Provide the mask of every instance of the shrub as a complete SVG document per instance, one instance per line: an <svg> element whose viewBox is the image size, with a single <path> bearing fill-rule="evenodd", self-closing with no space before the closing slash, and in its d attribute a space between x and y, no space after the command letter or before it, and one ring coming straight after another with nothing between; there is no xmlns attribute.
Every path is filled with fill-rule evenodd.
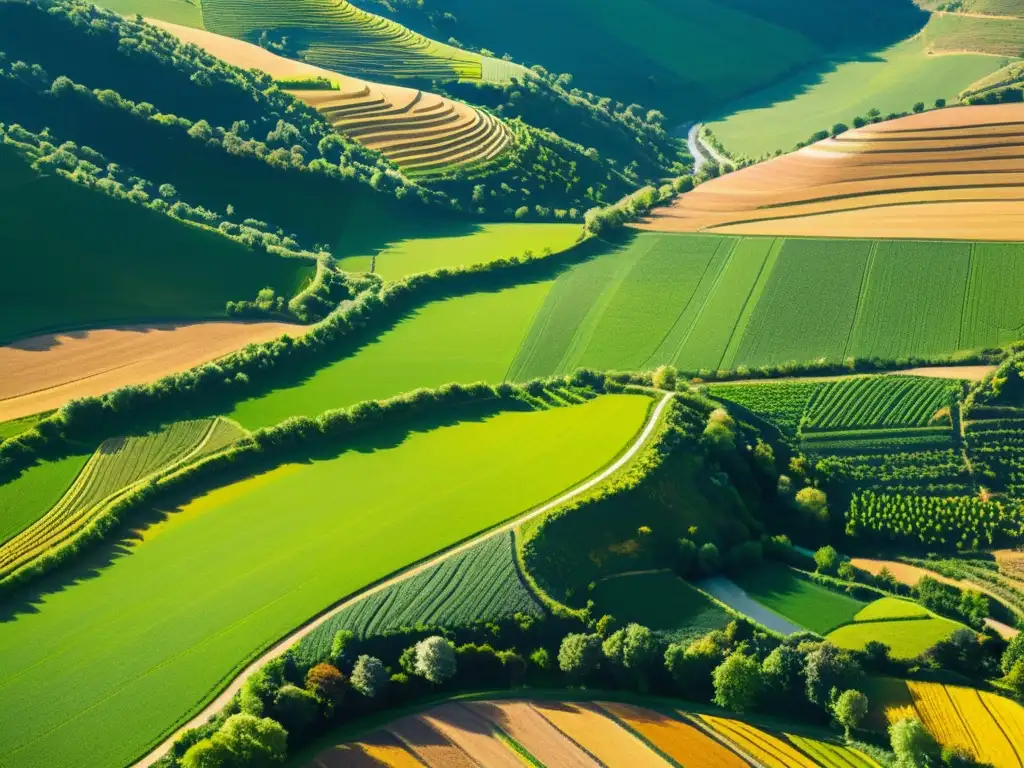
<svg viewBox="0 0 1024 768"><path fill-rule="evenodd" d="M388 682L388 675L382 662L377 658L362 654L355 663L350 680L352 688L368 698L377 698L385 689Z"/></svg>
<svg viewBox="0 0 1024 768"><path fill-rule="evenodd" d="M930 764L930 760L938 751L935 741L927 731L919 720L915 718L904 718L891 725L889 729L891 748L897 759L900 768L927 768Z"/></svg>
<svg viewBox="0 0 1024 768"><path fill-rule="evenodd" d="M183 768L235 768L240 765L249 768L264 768L283 761L286 755L288 733L280 724L269 718L259 718L246 714L237 714L228 718L222 727L209 738L199 741L187 751L181 761Z"/></svg>
<svg viewBox="0 0 1024 768"><path fill-rule="evenodd" d="M574 633L566 635L559 648L558 659L559 668L565 673L574 679L581 680L593 673L599 667L602 650L602 643L599 635Z"/></svg>
<svg viewBox="0 0 1024 768"><path fill-rule="evenodd" d="M742 713L752 709L760 693L762 682L760 666L755 658L737 651L733 653L713 671L714 703L727 709Z"/></svg>
<svg viewBox="0 0 1024 768"><path fill-rule="evenodd" d="M274 708L275 719L279 722L291 733L301 733L305 732L317 716L319 708L316 696L310 692L294 685L289 684L280 688L275 699Z"/></svg>
<svg viewBox="0 0 1024 768"><path fill-rule="evenodd" d="M440 636L433 636L425 639L416 645L414 668L415 673L436 684L442 683L455 675L457 665L456 660L455 650L451 642Z"/></svg>
<svg viewBox="0 0 1024 768"><path fill-rule="evenodd" d="M836 549L830 545L821 547L817 550L814 556L817 571L827 574L832 574L836 572L839 561L839 555Z"/></svg>

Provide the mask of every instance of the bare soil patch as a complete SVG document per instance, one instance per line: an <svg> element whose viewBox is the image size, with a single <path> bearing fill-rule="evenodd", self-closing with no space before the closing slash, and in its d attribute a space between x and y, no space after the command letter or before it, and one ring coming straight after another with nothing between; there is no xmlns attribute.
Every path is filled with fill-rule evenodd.
<svg viewBox="0 0 1024 768"><path fill-rule="evenodd" d="M251 343L263 342L288 334L295 336L305 333L306 327L283 323L241 323L220 321L204 323L140 325L42 335L0 347L0 369L6 373L0 379L0 422L62 407L69 399L99 395L122 386L149 383L174 372L183 371L224 356Z"/></svg>

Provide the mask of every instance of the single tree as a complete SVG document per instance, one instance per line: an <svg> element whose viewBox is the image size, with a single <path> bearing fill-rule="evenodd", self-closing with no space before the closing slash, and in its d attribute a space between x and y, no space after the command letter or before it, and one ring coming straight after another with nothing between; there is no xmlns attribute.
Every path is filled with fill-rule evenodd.
<svg viewBox="0 0 1024 768"><path fill-rule="evenodd" d="M938 751L936 743L918 719L914 718L904 718L891 725L889 731L891 748L896 757L899 768L926 768L930 763L930 759Z"/></svg>
<svg viewBox="0 0 1024 768"><path fill-rule="evenodd" d="M677 371L675 367L668 365L664 365L656 369L652 378L653 387L664 390L675 390L677 382Z"/></svg>
<svg viewBox="0 0 1024 768"><path fill-rule="evenodd" d="M578 680L583 679L593 672L599 666L602 653L602 644L600 636L593 634L570 633L564 637L560 646L558 657L559 668L568 675Z"/></svg>
<svg viewBox="0 0 1024 768"><path fill-rule="evenodd" d="M836 549L830 545L819 548L815 553L814 558L816 569L819 573L832 574L836 572L839 564L839 555Z"/></svg>
<svg viewBox="0 0 1024 768"><path fill-rule="evenodd" d="M829 516L827 504L827 497L825 493L819 489L808 486L798 491L795 497L796 508L812 519L823 521L827 521Z"/></svg>
<svg viewBox="0 0 1024 768"><path fill-rule="evenodd" d="M432 683L439 684L453 677L456 671L456 658L454 648L451 642L441 636L431 636L417 643L414 672Z"/></svg>
<svg viewBox="0 0 1024 768"><path fill-rule="evenodd" d="M279 689L274 701L273 713L275 719L279 722L291 733L302 733L309 727L317 716L319 709L317 697L310 691L288 684Z"/></svg>
<svg viewBox="0 0 1024 768"><path fill-rule="evenodd" d="M868 712L868 698L859 691L851 689L840 694L833 706L833 712L837 720L844 728L846 739L850 738L851 730L856 729Z"/></svg>
<svg viewBox="0 0 1024 768"><path fill-rule="evenodd" d="M350 681L352 688L368 698L375 698L383 692L388 682L388 674L382 662L377 658L362 654L357 660L352 671Z"/></svg>
<svg viewBox="0 0 1024 768"><path fill-rule="evenodd" d="M306 689L315 695L319 700L332 705L340 704L343 700L347 687L347 682L343 674L335 666L325 663L314 665L307 673L305 680Z"/></svg>
<svg viewBox="0 0 1024 768"><path fill-rule="evenodd" d="M718 705L736 712L746 712L754 707L762 686L761 669L756 659L737 651L731 654L713 671L714 703Z"/></svg>
<svg viewBox="0 0 1024 768"><path fill-rule="evenodd" d="M861 668L849 652L840 649L828 642L824 642L808 653L805 664L804 675L806 681L807 697L811 702L825 708L829 707L833 689L837 692L859 686L863 676Z"/></svg>

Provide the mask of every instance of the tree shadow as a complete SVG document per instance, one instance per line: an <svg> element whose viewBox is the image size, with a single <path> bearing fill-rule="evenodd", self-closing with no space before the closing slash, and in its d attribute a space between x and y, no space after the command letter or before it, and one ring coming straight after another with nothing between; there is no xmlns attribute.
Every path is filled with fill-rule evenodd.
<svg viewBox="0 0 1024 768"><path fill-rule="evenodd" d="M340 261L349 260L341 266L351 271L370 271L370 264L380 253L411 240L436 239L459 237L469 237L482 231L483 227L479 222L446 219L430 220L417 217L409 217L397 226L385 228L362 228L347 232L342 240L338 242L332 251L332 255ZM366 263L366 269L360 268L364 259Z"/></svg>
<svg viewBox="0 0 1024 768"><path fill-rule="evenodd" d="M340 438L319 438L299 446L287 457L258 456L251 461L239 461L208 477L198 477L186 487L167 490L148 504L131 512L127 518L115 524L102 540L86 543L53 571L20 585L13 585L0 597L0 623L15 621L21 616L39 612L46 597L97 577L121 558L132 555L152 529L187 511L189 505L219 488L266 474L283 465L308 465L337 459L349 452L368 454L397 448L413 435L465 423L483 423L505 412L522 412L535 410L523 400L502 400L494 399L454 405L444 413L430 412L396 414L396 421L365 425L363 429Z"/></svg>

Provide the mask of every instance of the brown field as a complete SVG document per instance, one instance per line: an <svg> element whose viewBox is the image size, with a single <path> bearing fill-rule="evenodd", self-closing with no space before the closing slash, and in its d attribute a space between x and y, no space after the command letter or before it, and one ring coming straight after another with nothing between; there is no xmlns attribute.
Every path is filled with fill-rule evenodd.
<svg viewBox="0 0 1024 768"><path fill-rule="evenodd" d="M243 323L219 321L204 323L142 325L37 336L0 347L0 369L6 373L0 379L0 422L58 408L71 399L102 394L122 386L148 383L175 372L182 371L224 356L251 343L265 342L285 334L300 335L308 329L304 326L281 323Z"/></svg>
<svg viewBox="0 0 1024 768"><path fill-rule="evenodd" d="M495 729L485 720L466 707L455 703L449 703L436 708L422 716L422 720L447 738L480 765L497 768L522 768L522 764L515 754L495 737Z"/></svg>
<svg viewBox="0 0 1024 768"><path fill-rule="evenodd" d="M640 740L602 713L593 704L575 703L534 702L534 706L538 712L573 741L579 744L604 765L626 765L638 768L665 768L669 764L651 750Z"/></svg>
<svg viewBox="0 0 1024 768"><path fill-rule="evenodd" d="M292 94L319 111L338 131L383 154L404 170L418 173L436 171L447 167L480 164L496 158L511 143L511 133L505 125L484 111L425 91L364 81L305 63L284 58L253 44L205 31L154 20L147 20L187 42L192 43L235 66L260 69L276 78L323 77L337 84L339 90L292 90Z"/></svg>
<svg viewBox="0 0 1024 768"><path fill-rule="evenodd" d="M600 768L598 763L568 739L537 712L529 703L522 701L497 701L493 702L472 702L465 705L515 740L541 763L549 768Z"/></svg>
<svg viewBox="0 0 1024 768"><path fill-rule="evenodd" d="M422 716L409 716L389 725L387 730L399 740L402 744L424 764L431 768L477 768L477 763L458 747L429 725Z"/></svg>
<svg viewBox="0 0 1024 768"><path fill-rule="evenodd" d="M940 238L975 240L1024 240L1024 104L1008 104L936 110L858 129L789 154L731 173L701 185L677 199L673 205L654 211L638 228L660 231L835 237Z"/></svg>
<svg viewBox="0 0 1024 768"><path fill-rule="evenodd" d="M318 754L310 764L310 768L382 768L386 766L393 768L422 768L422 763L418 760L390 735L379 732L356 743L334 746Z"/></svg>
<svg viewBox="0 0 1024 768"><path fill-rule="evenodd" d="M679 763L685 765L695 762L707 768L744 768L748 763L720 743L691 725L645 709L627 704L601 702L600 706L627 724L665 754Z"/></svg>

